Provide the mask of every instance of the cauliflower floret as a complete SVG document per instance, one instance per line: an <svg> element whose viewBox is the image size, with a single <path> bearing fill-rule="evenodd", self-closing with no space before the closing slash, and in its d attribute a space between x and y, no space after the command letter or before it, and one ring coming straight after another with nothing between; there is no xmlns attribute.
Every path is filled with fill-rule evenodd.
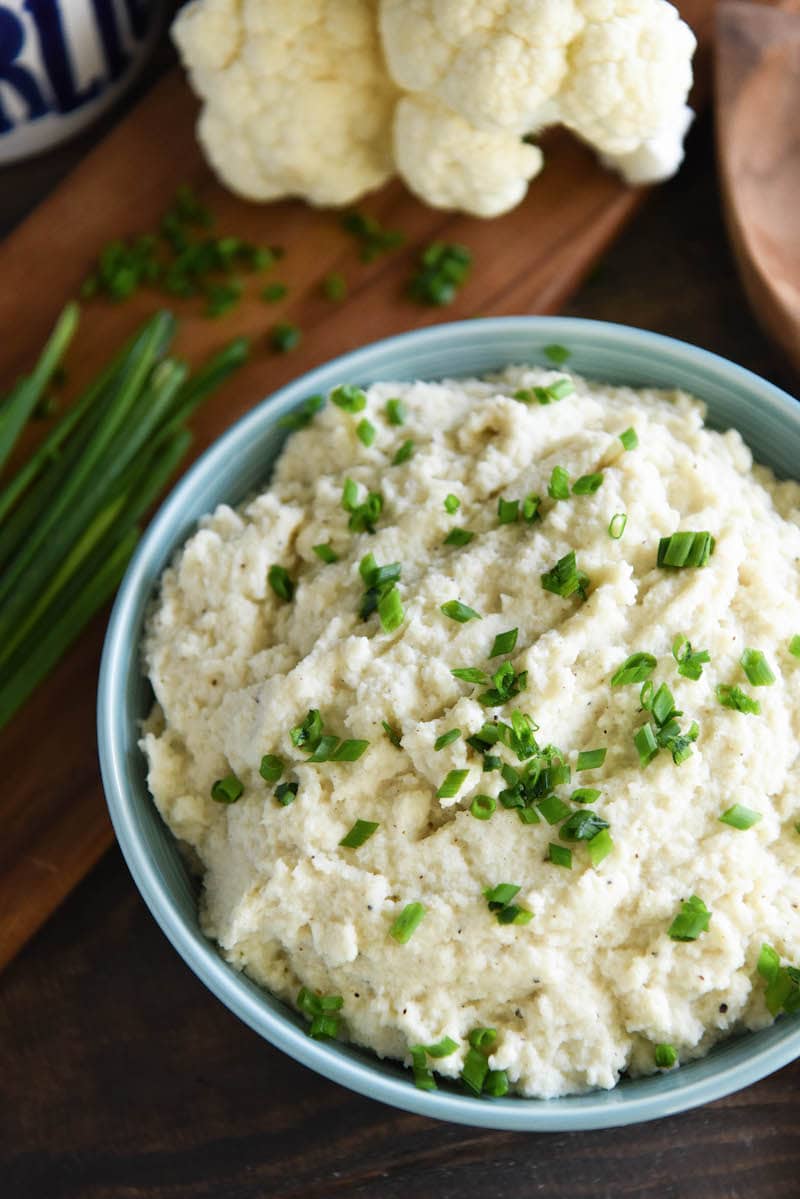
<svg viewBox="0 0 800 1199"><path fill-rule="evenodd" d="M384 183L393 172L391 126L397 91L386 70L376 30L376 0L294 0L291 5L264 0L195 0L180 11L172 30L195 89L205 101L197 133L212 166L229 187L248 198L262 200L299 195L318 205L345 205Z"/></svg>
<svg viewBox="0 0 800 1199"><path fill-rule="evenodd" d="M524 197L529 180L541 170L543 158L540 149L522 142L517 135L501 131L487 132L476 128L443 104L426 96L411 96L400 101L395 118L395 151L397 168L411 189L433 206L447 209L460 208L482 217L491 217L509 210Z"/></svg>
<svg viewBox="0 0 800 1199"><path fill-rule="evenodd" d="M682 160L682 140L688 125L685 101L692 81L691 61L696 39L667 0L381 0L379 23L389 68L397 83L418 100L432 97L486 139L472 142L462 124L439 117L439 128L456 130L460 145L498 147L500 135L520 137L561 122L590 144L633 183L651 182L671 175ZM428 137L414 156L409 145L407 100L401 101L395 121L395 154L402 174L416 192L433 205L441 205L438 175L445 152ZM490 205L476 206L475 182L483 173L473 165L450 181L447 205L487 216L503 211L499 188ZM516 186L506 190L516 203L534 171L516 173ZM439 168L433 188L426 185L426 172L431 161ZM413 158L413 174L403 165Z"/></svg>
<svg viewBox="0 0 800 1199"><path fill-rule="evenodd" d="M518 204L542 162L541 152L524 140L550 124L565 123L633 183L651 182L672 175L683 157L682 140L692 115L686 106L695 38L668 0L293 0L193 0L177 17L173 31L194 85L205 102L198 135L213 166L224 181L247 198L266 200L294 194L317 204L346 204L382 184L396 168L412 189L429 204L492 217Z"/></svg>

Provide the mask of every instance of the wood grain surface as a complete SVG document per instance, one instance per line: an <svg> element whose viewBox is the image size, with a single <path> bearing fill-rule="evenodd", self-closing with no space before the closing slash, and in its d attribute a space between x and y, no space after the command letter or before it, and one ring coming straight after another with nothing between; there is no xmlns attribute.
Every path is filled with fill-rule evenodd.
<svg viewBox="0 0 800 1199"><path fill-rule="evenodd" d="M592 154L563 132L548 134L544 143L547 165L523 204L501 219L486 222L427 209L396 182L370 198L364 207L388 226L404 231L407 247L368 266L361 263L336 214L316 211L298 202L256 207L235 199L212 180L191 134L196 106L179 72L172 70L78 167L55 193L0 247L0 388L30 364L65 300L76 294L100 248L111 239L153 229L181 182L191 183L217 216L219 230L287 249L279 274L291 287L284 303L267 306L259 298L255 280L235 316L215 323L203 317L199 301L170 304L181 318L178 349L194 362L238 333L251 335L257 348L250 364L196 416L194 453L200 452L239 415L288 379L333 356L376 338L443 319L558 309L637 210L645 195L600 168ZM0 736L6 784L0 795L0 967L11 958L112 841L95 763L94 688L103 623L100 619ZM474 274L453 305L443 311L411 305L404 291L418 248L437 238L466 243L475 255ZM77 389L158 301L144 291L124 305L91 303L67 363L72 388ZM680 6L702 43L697 62L700 100L708 81L707 54L714 0L686 0ZM288 356L268 352L266 331L278 320L294 321L304 332L301 348ZM333 269L345 273L351 286L347 303L334 306L321 295L321 280Z"/></svg>
<svg viewBox="0 0 800 1199"><path fill-rule="evenodd" d="M118 852L113 849L0 977L0 1195L9 1199L798 1199L800 1189L800 1062L734 1096L674 1118L621 1130L549 1135L510 1134L436 1123L366 1101L324 1080L275 1051L227 1012L186 968L143 907ZM789 387L796 386L757 328L748 311L722 232L708 123L692 133L686 169L656 194L565 309L573 315L620 321L694 341ZM65 669L63 696L92 684L91 670ZM45 757L41 737L33 752ZM58 729L59 704L50 711Z"/></svg>

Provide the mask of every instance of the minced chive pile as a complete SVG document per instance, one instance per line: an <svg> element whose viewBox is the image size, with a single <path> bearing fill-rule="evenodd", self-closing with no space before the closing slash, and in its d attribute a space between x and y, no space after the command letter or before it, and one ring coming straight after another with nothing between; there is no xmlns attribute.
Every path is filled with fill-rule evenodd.
<svg viewBox="0 0 800 1199"><path fill-rule="evenodd" d="M154 288L171 296L184 297L202 296L205 300L205 315L212 318L224 315L238 304L244 290L238 275L262 272L272 268L283 255L281 247L258 246L234 236L213 234L214 219L210 211L187 185L178 190L172 205L162 216L157 233L140 235L127 240L115 240L104 246L93 272L82 284L81 299L90 299L100 294L116 301L127 300L144 287Z"/></svg>
<svg viewBox="0 0 800 1199"><path fill-rule="evenodd" d="M446 306L451 304L469 276L473 261L471 252L464 245L434 242L423 251L419 260L418 267L409 284L409 293L412 299L423 304L435 306Z"/></svg>

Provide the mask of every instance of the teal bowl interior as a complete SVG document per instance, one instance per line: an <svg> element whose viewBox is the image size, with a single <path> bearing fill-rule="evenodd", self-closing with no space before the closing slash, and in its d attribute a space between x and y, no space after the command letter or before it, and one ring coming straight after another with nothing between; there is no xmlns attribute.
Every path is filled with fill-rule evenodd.
<svg viewBox="0 0 800 1199"><path fill-rule="evenodd" d="M194 885L147 792L144 759L137 745L139 722L147 713L152 695L141 671L140 646L145 612L162 570L202 516L221 502L237 503L266 478L286 435L277 422L308 396L339 384L479 375L512 363L544 363L543 347L555 341L571 349L570 368L607 382L684 388L706 401L713 426L738 428L757 457L785 478L800 474L800 405L785 393L732 363L678 341L621 326L567 318L513 317L439 325L367 346L315 370L269 397L225 433L180 481L152 521L121 584L108 629L99 682L98 733L103 782L118 841L138 888L159 924L190 967L223 1003L271 1043L327 1077L358 1092L416 1113L477 1126L536 1131L558 1131L618 1126L672 1114L725 1095L760 1078L800 1055L800 1017L781 1019L770 1028L721 1042L707 1057L666 1074L621 1082L616 1089L545 1101L509 1097L493 1100L476 1099L444 1083L436 1093L419 1091L401 1066L342 1043L323 1044L306 1037L304 1020L228 965L199 929Z"/></svg>

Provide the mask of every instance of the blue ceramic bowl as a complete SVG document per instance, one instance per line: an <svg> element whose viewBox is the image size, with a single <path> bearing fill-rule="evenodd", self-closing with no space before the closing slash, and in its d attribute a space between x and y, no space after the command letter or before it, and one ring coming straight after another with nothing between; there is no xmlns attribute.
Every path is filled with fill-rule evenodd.
<svg viewBox="0 0 800 1199"><path fill-rule="evenodd" d="M475 1126L534 1131L561 1131L625 1125L680 1112L742 1088L800 1055L800 1018L782 1018L769 1029L724 1041L705 1058L666 1074L622 1082L616 1089L545 1101L509 1097L493 1100L475 1099L446 1084L430 1094L416 1089L407 1070L348 1045L311 1041L299 1016L228 965L198 927L195 887L146 790L144 759L137 745L138 725L149 709L152 693L141 671L140 648L145 612L162 570L202 516L222 501L237 503L266 478L285 437L278 420L308 396L345 381L366 385L375 381L479 375L512 363L544 363L543 346L557 342L571 349L570 367L589 376L614 383L684 388L707 401L713 425L739 428L758 460L771 465L781 477L796 475L800 461L800 405L780 390L734 364L681 342L626 327L567 318L514 317L440 325L388 339L349 354L315 370L272 395L226 432L199 460L174 489L150 525L122 582L110 621L101 667L98 707L99 745L104 786L117 837L137 886L160 926L194 972L227 1007L275 1046L330 1079L363 1094L410 1111Z"/></svg>

